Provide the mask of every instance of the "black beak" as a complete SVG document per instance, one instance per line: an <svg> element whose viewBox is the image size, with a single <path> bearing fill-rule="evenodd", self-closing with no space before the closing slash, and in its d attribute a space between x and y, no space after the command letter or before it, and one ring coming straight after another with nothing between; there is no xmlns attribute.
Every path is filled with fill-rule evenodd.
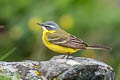
<svg viewBox="0 0 120 80"><path fill-rule="evenodd" d="M42 23L36 23L41 26L46 26Z"/></svg>

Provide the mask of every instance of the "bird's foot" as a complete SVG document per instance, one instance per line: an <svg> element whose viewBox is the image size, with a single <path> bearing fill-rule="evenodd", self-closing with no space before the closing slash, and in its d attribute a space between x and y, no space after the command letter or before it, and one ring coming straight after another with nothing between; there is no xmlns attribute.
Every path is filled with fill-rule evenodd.
<svg viewBox="0 0 120 80"><path fill-rule="evenodd" d="M64 55L61 59L69 59L69 53L68 53Z"/></svg>

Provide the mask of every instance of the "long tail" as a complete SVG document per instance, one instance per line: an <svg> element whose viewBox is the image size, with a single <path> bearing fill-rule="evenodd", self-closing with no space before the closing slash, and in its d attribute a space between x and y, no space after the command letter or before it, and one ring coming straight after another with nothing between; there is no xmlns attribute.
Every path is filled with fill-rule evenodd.
<svg viewBox="0 0 120 80"><path fill-rule="evenodd" d="M106 50L112 50L112 48L105 47L101 46L89 46L85 48L89 49L93 49Z"/></svg>

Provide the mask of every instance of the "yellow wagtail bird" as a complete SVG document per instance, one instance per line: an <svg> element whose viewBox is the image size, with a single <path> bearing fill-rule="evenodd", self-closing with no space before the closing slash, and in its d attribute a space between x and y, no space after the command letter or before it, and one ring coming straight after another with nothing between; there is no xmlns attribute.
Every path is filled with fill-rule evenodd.
<svg viewBox="0 0 120 80"><path fill-rule="evenodd" d="M78 38L73 35L66 32L59 27L55 22L51 21L48 21L44 23L36 23L39 25L43 28L43 32L42 39L44 44L50 49L55 52L60 53L67 55L67 59L70 53L71 54L76 52L80 50L89 49L96 49L105 50L109 50L112 48L108 48L100 46L91 46L86 43L82 40Z"/></svg>

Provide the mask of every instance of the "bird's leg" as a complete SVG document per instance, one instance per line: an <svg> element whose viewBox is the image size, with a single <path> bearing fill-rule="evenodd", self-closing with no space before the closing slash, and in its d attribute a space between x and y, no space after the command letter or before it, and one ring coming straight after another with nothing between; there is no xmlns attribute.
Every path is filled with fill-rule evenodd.
<svg viewBox="0 0 120 80"><path fill-rule="evenodd" d="M64 58L67 59L69 58L69 53L65 54L62 58L63 60Z"/></svg>
<svg viewBox="0 0 120 80"><path fill-rule="evenodd" d="M60 59L64 59L66 55L65 53L65 55Z"/></svg>
<svg viewBox="0 0 120 80"><path fill-rule="evenodd" d="M66 59L69 59L69 53L65 54L67 55Z"/></svg>

